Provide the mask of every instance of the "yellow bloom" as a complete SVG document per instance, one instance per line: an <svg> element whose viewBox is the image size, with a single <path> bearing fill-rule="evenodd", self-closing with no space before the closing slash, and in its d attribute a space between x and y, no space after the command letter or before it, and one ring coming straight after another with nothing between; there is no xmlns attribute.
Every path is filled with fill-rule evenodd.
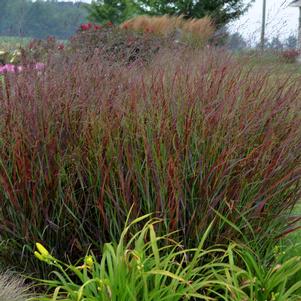
<svg viewBox="0 0 301 301"><path fill-rule="evenodd" d="M47 257L49 256L49 252L47 250L42 244L38 243L36 243L36 246L38 250L42 256Z"/></svg>
<svg viewBox="0 0 301 301"><path fill-rule="evenodd" d="M44 261L44 258L39 252L35 251L34 254L39 260Z"/></svg>
<svg viewBox="0 0 301 301"><path fill-rule="evenodd" d="M90 254L89 256L86 256L84 261L85 265L89 268L93 268L92 267L94 263L93 258Z"/></svg>

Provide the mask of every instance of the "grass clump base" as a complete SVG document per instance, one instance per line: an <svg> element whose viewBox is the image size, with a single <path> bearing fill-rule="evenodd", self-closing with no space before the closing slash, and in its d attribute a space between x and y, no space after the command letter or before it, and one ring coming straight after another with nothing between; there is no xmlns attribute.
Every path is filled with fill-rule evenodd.
<svg viewBox="0 0 301 301"><path fill-rule="evenodd" d="M24 280L23 280L19 277L16 276L11 273L7 272L1 272L0 275L0 301L25 301L30 297L28 293L28 289L24 284Z"/></svg>

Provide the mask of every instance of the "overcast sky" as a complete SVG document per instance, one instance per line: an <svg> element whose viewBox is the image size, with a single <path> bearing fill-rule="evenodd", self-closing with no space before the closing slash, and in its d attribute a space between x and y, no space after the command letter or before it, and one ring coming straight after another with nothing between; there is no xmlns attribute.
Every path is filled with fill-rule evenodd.
<svg viewBox="0 0 301 301"><path fill-rule="evenodd" d="M281 38L288 36L289 34L293 34L297 35L298 21L298 14L299 16L298 8L292 7L288 7L288 4L293 0L267 0L267 37L275 36L279 36ZM255 0L255 1L249 11L242 17L231 25L231 30L241 32L247 39L251 41L258 40L260 33L261 22L262 14L262 4L263 0ZM89 0L81 0L87 2L92 2Z"/></svg>
<svg viewBox="0 0 301 301"><path fill-rule="evenodd" d="M289 7L288 5L293 0L267 0L267 36L278 36L278 35L282 38L291 34L297 35L298 23L299 9L295 7ZM253 4L249 11L237 21L232 24L231 28L240 32L244 34L244 36L251 40L259 39L260 34L262 14L262 6L263 0L256 0Z"/></svg>

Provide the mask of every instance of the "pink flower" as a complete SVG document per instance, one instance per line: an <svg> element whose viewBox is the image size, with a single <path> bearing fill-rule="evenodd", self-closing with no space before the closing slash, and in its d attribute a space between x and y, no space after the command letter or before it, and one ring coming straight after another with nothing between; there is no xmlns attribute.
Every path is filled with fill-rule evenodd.
<svg viewBox="0 0 301 301"><path fill-rule="evenodd" d="M91 29L92 25L92 23L89 23L85 24L81 24L80 28L81 28L82 31L86 31L90 29Z"/></svg>
<svg viewBox="0 0 301 301"><path fill-rule="evenodd" d="M85 31L89 29L87 25L88 24L81 24L81 26L80 27L82 31Z"/></svg>
<svg viewBox="0 0 301 301"><path fill-rule="evenodd" d="M22 72L27 68L25 68L22 66L17 66L10 64L5 64L7 65L0 66L0 74L11 73L18 73ZM35 70L40 71L44 69L45 68L45 64L43 63L36 63L33 68Z"/></svg>
<svg viewBox="0 0 301 301"><path fill-rule="evenodd" d="M40 71L44 69L45 68L45 64L41 63L36 63L35 67L33 68L36 70Z"/></svg>
<svg viewBox="0 0 301 301"><path fill-rule="evenodd" d="M15 73L16 69L17 68L13 65L11 64L7 64L1 67L0 68L0 74L9 73Z"/></svg>
<svg viewBox="0 0 301 301"><path fill-rule="evenodd" d="M65 48L64 44L59 44L57 48L59 49L57 50L64 50L64 46Z"/></svg>
<svg viewBox="0 0 301 301"><path fill-rule="evenodd" d="M102 26L98 25L94 25L94 30L98 30L102 29Z"/></svg>

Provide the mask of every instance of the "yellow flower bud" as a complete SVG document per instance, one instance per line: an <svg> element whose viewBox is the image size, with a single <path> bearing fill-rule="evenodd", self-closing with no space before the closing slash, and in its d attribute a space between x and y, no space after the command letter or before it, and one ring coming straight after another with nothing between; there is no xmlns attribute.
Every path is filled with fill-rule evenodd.
<svg viewBox="0 0 301 301"><path fill-rule="evenodd" d="M44 261L45 261L44 257L38 252L36 251L34 252L35 258L36 256L39 260Z"/></svg>
<svg viewBox="0 0 301 301"><path fill-rule="evenodd" d="M38 243L36 243L36 246L38 250L42 256L47 257L49 256L49 252L47 250L42 244Z"/></svg>
<svg viewBox="0 0 301 301"><path fill-rule="evenodd" d="M85 265L89 268L93 268L92 267L94 263L93 258L90 254L89 256L86 256L84 261Z"/></svg>

